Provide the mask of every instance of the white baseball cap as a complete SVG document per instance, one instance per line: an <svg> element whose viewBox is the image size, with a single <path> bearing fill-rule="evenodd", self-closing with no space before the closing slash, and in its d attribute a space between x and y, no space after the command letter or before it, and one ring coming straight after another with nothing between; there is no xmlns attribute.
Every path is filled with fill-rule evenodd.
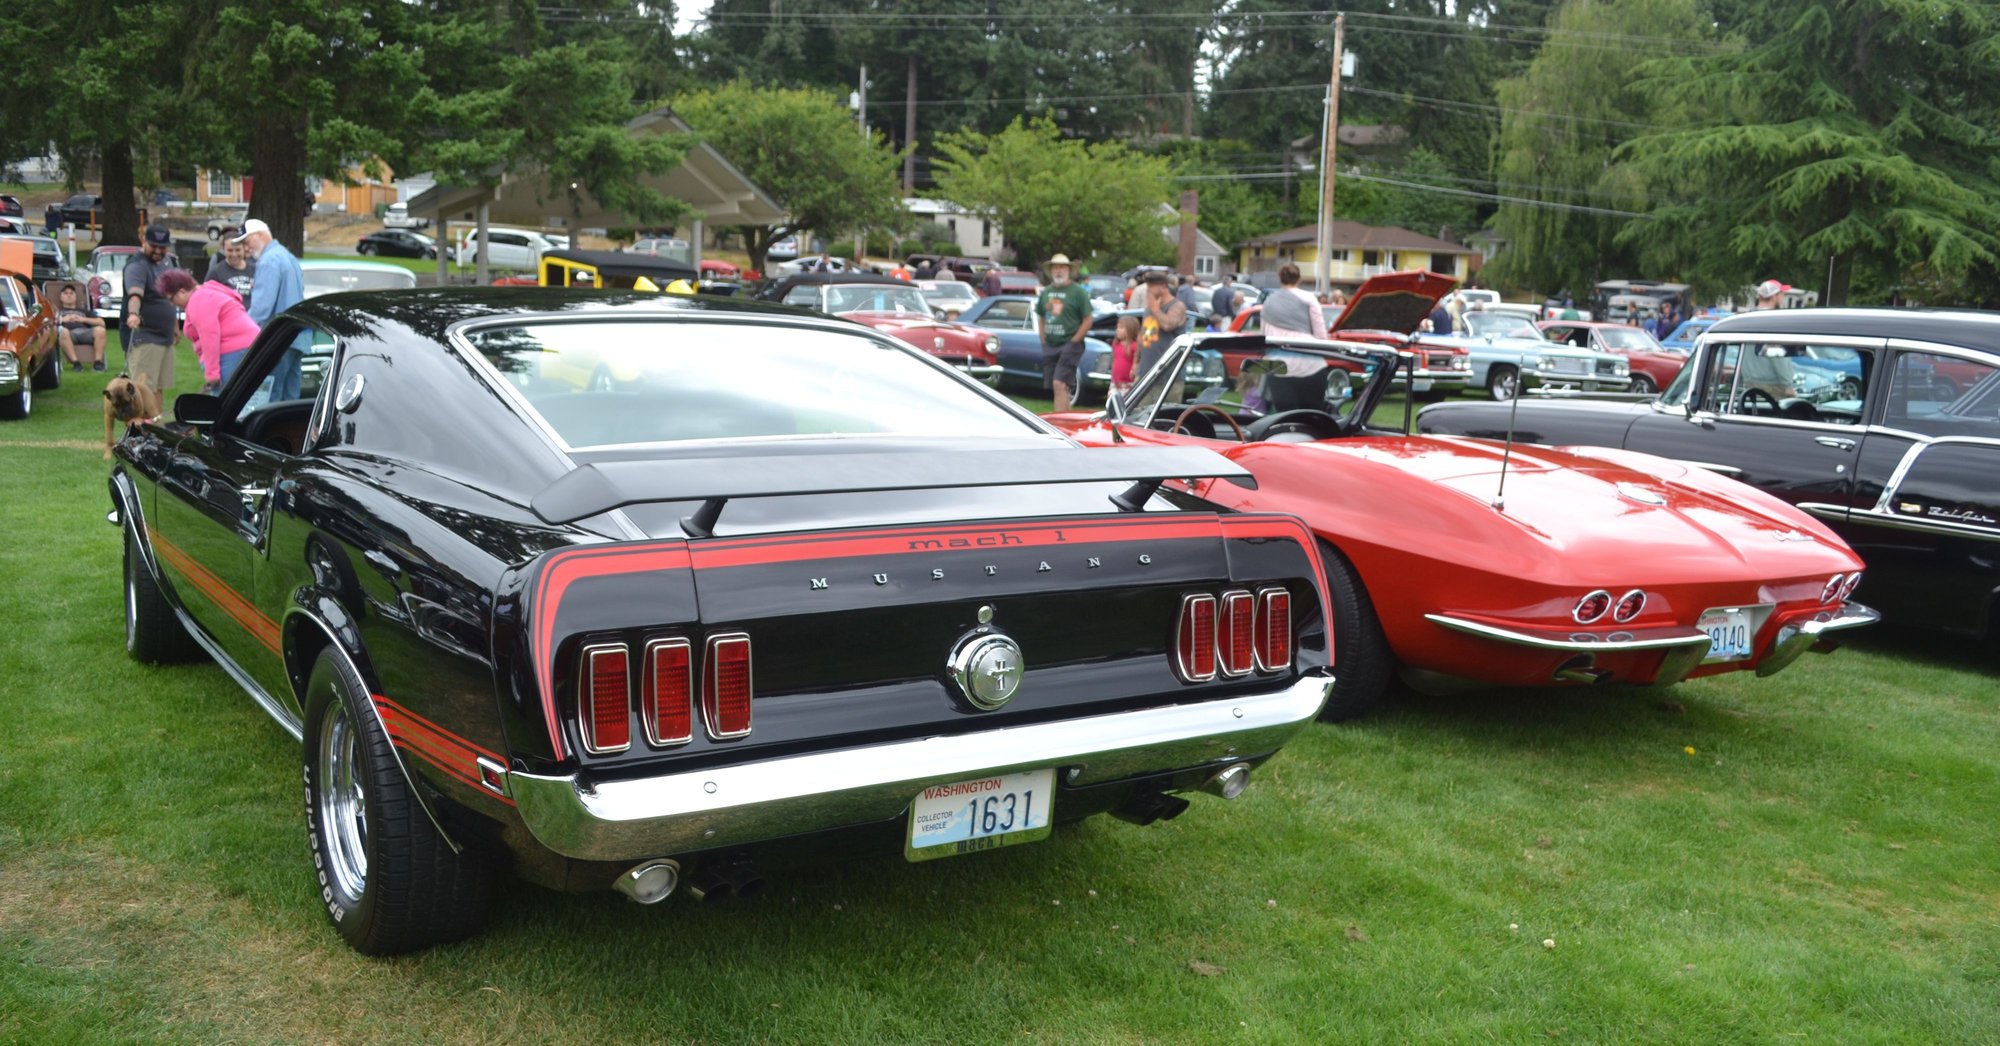
<svg viewBox="0 0 2000 1046"><path fill-rule="evenodd" d="M268 235L271 231L267 223L260 219L250 219L244 222L238 235L229 241L233 243L242 243L254 234L262 233Z"/></svg>

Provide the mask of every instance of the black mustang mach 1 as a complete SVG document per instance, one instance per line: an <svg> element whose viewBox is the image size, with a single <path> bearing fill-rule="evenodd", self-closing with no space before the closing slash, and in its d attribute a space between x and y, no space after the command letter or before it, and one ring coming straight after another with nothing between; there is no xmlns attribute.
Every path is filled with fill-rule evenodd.
<svg viewBox="0 0 2000 1046"><path fill-rule="evenodd" d="M128 648L143 662L210 654L302 746L307 835L324 909L351 946L371 954L411 950L477 932L498 866L559 889L615 888L646 904L680 891L707 900L761 889L760 863L839 840L920 860L1045 838L1055 824L1106 811L1139 823L1179 814L1197 789L1234 798L1255 768L1316 717L1332 682L1318 555L1310 533L1292 517L1232 513L1159 487L1166 477L1249 477L1218 455L1174 449L1088 450L910 346L862 327L771 306L620 293L482 289L329 295L302 304L272 323L220 396L181 395L170 420L137 426L118 446L110 492L124 533ZM295 340L332 351L314 396L270 403L264 380Z"/></svg>

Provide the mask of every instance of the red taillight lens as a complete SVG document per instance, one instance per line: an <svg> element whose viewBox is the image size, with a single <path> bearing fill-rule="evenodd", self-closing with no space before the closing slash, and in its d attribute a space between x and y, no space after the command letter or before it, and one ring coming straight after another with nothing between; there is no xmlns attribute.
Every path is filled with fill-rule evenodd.
<svg viewBox="0 0 2000 1046"><path fill-rule="evenodd" d="M649 741L656 746L676 745L692 740L693 686L691 645L687 639L654 640L647 647L648 676L644 708Z"/></svg>
<svg viewBox="0 0 2000 1046"><path fill-rule="evenodd" d="M1839 598L1844 602L1852 598L1862 579L1862 571L1856 571L1850 575L1842 587Z"/></svg>
<svg viewBox="0 0 2000 1046"><path fill-rule="evenodd" d="M1834 574L1823 586L1820 598L1822 603L1830 603L1835 601L1841 594L1845 578L1843 574Z"/></svg>
<svg viewBox="0 0 2000 1046"><path fill-rule="evenodd" d="M1291 617L1289 592L1282 588L1265 590L1259 593L1256 611L1255 640L1255 653L1257 668L1265 672L1283 671L1289 667L1291 659Z"/></svg>
<svg viewBox="0 0 2000 1046"><path fill-rule="evenodd" d="M709 734L717 740L747 735L751 729L751 646L749 637L741 634L709 637L703 669L703 708Z"/></svg>
<svg viewBox="0 0 2000 1046"><path fill-rule="evenodd" d="M1589 624L1602 618L1611 607L1612 599L1608 592L1601 590L1590 593L1580 599L1573 610L1573 617L1579 624Z"/></svg>
<svg viewBox="0 0 2000 1046"><path fill-rule="evenodd" d="M1221 598L1221 628L1218 635L1221 673L1236 678L1248 674L1254 670L1254 600L1249 592L1226 592Z"/></svg>
<svg viewBox="0 0 2000 1046"><path fill-rule="evenodd" d="M1612 618L1619 623L1628 623L1643 611L1647 601L1646 592L1635 589L1623 595L1612 610Z"/></svg>
<svg viewBox="0 0 2000 1046"><path fill-rule="evenodd" d="M1212 680L1216 675L1216 633L1217 599L1209 595L1189 595L1183 599L1177 631L1175 665L1178 676L1188 683Z"/></svg>
<svg viewBox="0 0 2000 1046"><path fill-rule="evenodd" d="M579 701L583 740L586 750L599 755L627 750L630 743L629 655L623 644L588 647L583 653L584 669Z"/></svg>

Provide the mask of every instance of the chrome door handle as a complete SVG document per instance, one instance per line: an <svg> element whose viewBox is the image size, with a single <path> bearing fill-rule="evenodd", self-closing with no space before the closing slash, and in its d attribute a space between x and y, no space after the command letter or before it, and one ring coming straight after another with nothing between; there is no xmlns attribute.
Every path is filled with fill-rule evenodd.
<svg viewBox="0 0 2000 1046"><path fill-rule="evenodd" d="M1845 451L1852 451L1857 444L1853 439L1831 436L1817 436L1814 441L1822 446Z"/></svg>

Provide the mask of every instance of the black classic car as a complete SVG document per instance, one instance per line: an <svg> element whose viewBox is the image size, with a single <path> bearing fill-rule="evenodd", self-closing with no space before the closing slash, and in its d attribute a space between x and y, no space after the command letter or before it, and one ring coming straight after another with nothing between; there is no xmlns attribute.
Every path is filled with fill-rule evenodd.
<svg viewBox="0 0 2000 1046"><path fill-rule="evenodd" d="M1645 404L1572 401L1440 405L1424 408L1416 421L1420 432L1517 439L1529 443L1620 447L1668 457L1734 477L1776 495L1823 519L1861 555L1868 567L1859 594L1889 622L1974 635L1993 635L2000 598L2000 315L1990 313L1875 309L1798 309L1747 313L1721 319L1702 336L1690 361L1661 396Z"/></svg>
<svg viewBox="0 0 2000 1046"><path fill-rule="evenodd" d="M1179 814L1197 789L1234 798L1258 766L1317 715L1333 678L1316 546L1295 517L1230 512L1160 486L1165 477L1248 477L1207 450L1089 450L927 355L866 328L771 306L625 292L477 289L331 295L304 302L269 325L221 394L179 396L172 419L144 426L120 442L109 487L124 534L127 647L142 662L210 654L302 747L308 837L320 900L346 941L368 954L412 950L477 931L496 867L563 890L613 887L646 904L682 892L707 901L759 891L765 869L842 843L923 860L1044 838L1056 824L1103 812L1141 823ZM264 403L261 381L302 332L334 347L314 398Z"/></svg>

